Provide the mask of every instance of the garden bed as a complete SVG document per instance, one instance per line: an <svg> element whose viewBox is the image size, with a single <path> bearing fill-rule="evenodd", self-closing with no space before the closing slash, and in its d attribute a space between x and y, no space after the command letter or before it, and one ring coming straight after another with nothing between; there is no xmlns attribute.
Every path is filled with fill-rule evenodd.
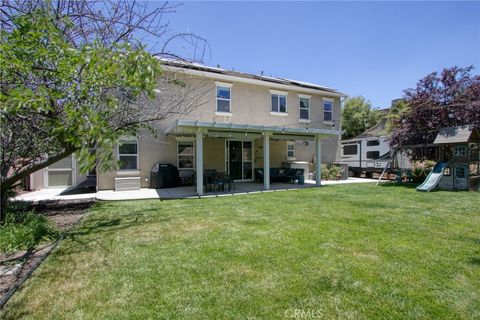
<svg viewBox="0 0 480 320"><path fill-rule="evenodd" d="M38 266L48 255L54 248L63 235L72 227L76 225L85 214L87 209L92 204L86 203L82 204L68 205L49 207L44 206L33 208L36 214L45 216L58 231L58 236L53 239L42 241L36 245L25 250L18 250L14 252L0 253L0 309L13 293L23 282Z"/></svg>

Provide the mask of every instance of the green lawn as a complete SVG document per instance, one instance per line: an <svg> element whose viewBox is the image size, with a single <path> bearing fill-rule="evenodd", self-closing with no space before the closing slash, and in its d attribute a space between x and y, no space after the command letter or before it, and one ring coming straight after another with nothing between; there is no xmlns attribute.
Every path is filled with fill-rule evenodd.
<svg viewBox="0 0 480 320"><path fill-rule="evenodd" d="M467 319L480 318L480 193L447 192L417 193L413 188L369 185L343 185L303 190L218 198L162 201L132 201L99 203L93 207L81 225L57 248L6 306L3 317L105 319L110 318L169 319L281 319L297 317L303 319Z"/></svg>

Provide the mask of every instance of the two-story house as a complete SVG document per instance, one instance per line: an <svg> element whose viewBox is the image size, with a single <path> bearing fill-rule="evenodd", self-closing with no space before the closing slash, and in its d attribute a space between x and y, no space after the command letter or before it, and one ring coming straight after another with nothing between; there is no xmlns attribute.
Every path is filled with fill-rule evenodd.
<svg viewBox="0 0 480 320"><path fill-rule="evenodd" d="M177 61L163 61L163 68L166 73L184 75L202 84L205 92L205 102L183 114L178 114L156 124L158 133L155 137L145 132L136 137L125 137L114 152L119 162L117 170L97 174L97 190L149 188L151 168L158 163L168 163L176 166L181 175L194 175L197 193L203 194L203 173L206 168L228 173L235 181L254 181L256 168L262 168L265 173L263 179L264 189L270 189L269 167L303 167L307 176L309 165L317 158L316 182L320 184L320 163L331 163L339 160L341 101L346 95L330 88L304 82L244 73ZM77 186L85 177L79 174L73 156L31 175L31 188Z"/></svg>

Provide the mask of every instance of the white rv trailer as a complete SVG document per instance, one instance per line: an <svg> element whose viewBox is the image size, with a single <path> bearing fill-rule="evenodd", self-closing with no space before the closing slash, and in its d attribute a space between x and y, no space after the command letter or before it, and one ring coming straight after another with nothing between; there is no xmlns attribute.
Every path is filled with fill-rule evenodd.
<svg viewBox="0 0 480 320"><path fill-rule="evenodd" d="M382 173L388 164L387 172L392 173L394 169L412 169L410 158L405 153L399 150L395 152L391 149L386 136L370 136L366 137L360 137L353 139L342 141L341 163L349 165L349 176L359 176L364 173L367 177L371 177L373 173Z"/></svg>
<svg viewBox="0 0 480 320"><path fill-rule="evenodd" d="M386 137L382 136L378 137L365 137L342 141L341 164L347 164L349 168L349 176L359 176L364 173L366 176L370 176L375 172L381 173L387 164L391 161L390 156L391 150Z"/></svg>

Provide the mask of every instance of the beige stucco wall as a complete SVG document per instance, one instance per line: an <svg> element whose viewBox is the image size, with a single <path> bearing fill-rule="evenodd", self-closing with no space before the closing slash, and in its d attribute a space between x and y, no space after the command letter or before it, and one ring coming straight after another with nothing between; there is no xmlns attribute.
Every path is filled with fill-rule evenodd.
<svg viewBox="0 0 480 320"><path fill-rule="evenodd" d="M224 172L226 164L225 163L225 139L205 137L204 142L204 165L205 169L216 169L217 171Z"/></svg>
<svg viewBox="0 0 480 320"><path fill-rule="evenodd" d="M197 81L202 81L202 90L206 92L205 97L206 103L196 108L187 114L182 115L177 118L183 119L224 122L229 122L241 124L270 125L297 127L305 128L307 126L313 128L334 129L339 130L340 126L340 97L330 97L308 93L311 97L310 104L310 117L311 123L307 124L299 122L299 117L300 111L298 94L308 94L299 90L286 91L284 90L279 90L274 87L257 85L235 82L228 82L232 84L231 91L231 117L226 117L222 115L216 115L216 81L213 79L205 78ZM288 116L271 115L271 95L270 90L282 91L287 92L287 110ZM330 123L323 123L323 98L331 98L334 100L333 115L335 126Z"/></svg>

